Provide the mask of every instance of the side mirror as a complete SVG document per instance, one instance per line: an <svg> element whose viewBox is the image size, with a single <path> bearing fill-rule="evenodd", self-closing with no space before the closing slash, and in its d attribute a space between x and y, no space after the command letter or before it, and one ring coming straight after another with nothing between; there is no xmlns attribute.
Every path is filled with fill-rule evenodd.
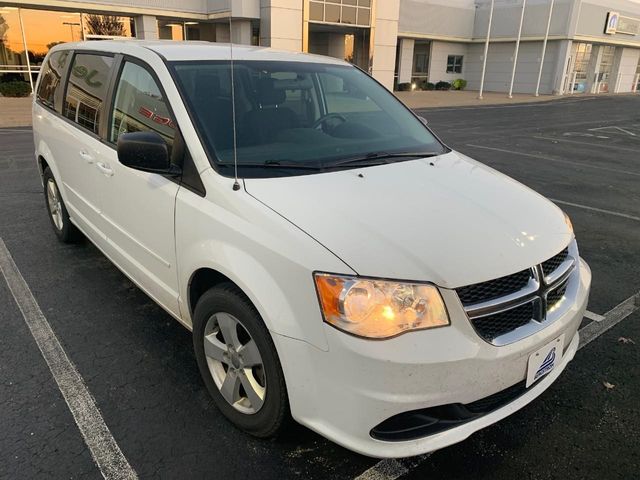
<svg viewBox="0 0 640 480"><path fill-rule="evenodd" d="M428 121L425 117L421 116L418 116L418 118L424 125L428 126Z"/></svg>
<svg viewBox="0 0 640 480"><path fill-rule="evenodd" d="M126 133L119 136L117 144L117 152L120 163L130 168L147 172L173 176L179 175L182 169L171 163L168 146L165 140L156 132L144 131L146 132L138 132Z"/></svg>

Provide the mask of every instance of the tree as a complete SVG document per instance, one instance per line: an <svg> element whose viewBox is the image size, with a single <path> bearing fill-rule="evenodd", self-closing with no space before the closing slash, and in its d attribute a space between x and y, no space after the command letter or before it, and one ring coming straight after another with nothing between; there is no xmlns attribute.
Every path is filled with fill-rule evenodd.
<svg viewBox="0 0 640 480"><path fill-rule="evenodd" d="M48 43L46 46L48 50L49 50L55 46L59 44L65 43L66 42L58 41L53 41L55 42Z"/></svg>
<svg viewBox="0 0 640 480"><path fill-rule="evenodd" d="M85 16L85 22L90 35L122 36L125 35L124 25L119 18L120 17L109 15L99 15L91 14Z"/></svg>

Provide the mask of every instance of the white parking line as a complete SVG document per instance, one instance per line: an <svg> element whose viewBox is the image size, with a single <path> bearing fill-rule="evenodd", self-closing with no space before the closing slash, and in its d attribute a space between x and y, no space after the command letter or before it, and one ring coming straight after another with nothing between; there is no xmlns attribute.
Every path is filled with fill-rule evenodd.
<svg viewBox="0 0 640 480"><path fill-rule="evenodd" d="M638 292L621 303L602 316L589 311L585 311L585 317L596 320L579 330L580 336L579 350L587 345L640 308L640 292ZM396 480L421 464L432 454L430 453L411 458L401 460L391 459L385 459L380 461L370 468L355 478L354 480Z"/></svg>
<svg viewBox="0 0 640 480"><path fill-rule="evenodd" d="M595 131L608 130L606 131L612 130L616 130L630 136L637 136L636 134L624 128L617 126L606 126L608 127L604 127L592 128L588 130L591 131ZM614 133L616 132L611 132Z"/></svg>
<svg viewBox="0 0 640 480"><path fill-rule="evenodd" d="M545 140L556 142L563 142L584 145L591 147L598 147L605 148L609 150L613 149L616 150L626 151L638 154L638 150L633 148L628 148L622 147L608 143L602 142L604 143L583 142L575 140L564 139L551 137L541 136L533 136L532 138L540 139Z"/></svg>
<svg viewBox="0 0 640 480"><path fill-rule="evenodd" d="M617 212L605 209L575 203L551 198L548 199L553 202L574 207L588 210L611 215L633 220L640 221L640 217L620 212Z"/></svg>
<svg viewBox="0 0 640 480"><path fill-rule="evenodd" d="M627 175L640 176L640 172L635 172L610 168L597 165L593 165L580 162L576 162L568 160L558 159L551 157L505 149L474 144L465 144L469 147L494 151L527 157L553 162L589 168L613 172Z"/></svg>
<svg viewBox="0 0 640 480"><path fill-rule="evenodd" d="M386 459L382 460L358 476L353 480L395 480L407 473L421 464L432 454L430 453L402 460L392 459Z"/></svg>
<svg viewBox="0 0 640 480"><path fill-rule="evenodd" d="M0 237L0 270L19 309L69 408L89 450L103 477L108 480L137 479L137 475L124 456L104 421L93 398L76 368L67 355L37 303L25 280L20 273L3 240Z"/></svg>
<svg viewBox="0 0 640 480"><path fill-rule="evenodd" d="M599 322L593 322L587 325L580 330L580 340L579 349L587 345L640 308L640 292L636 293L606 313L603 320Z"/></svg>
<svg viewBox="0 0 640 480"><path fill-rule="evenodd" d="M594 321L596 322L600 322L605 319L605 317L596 313L589 311L585 311L584 316L584 317Z"/></svg>
<svg viewBox="0 0 640 480"><path fill-rule="evenodd" d="M30 129L21 129L10 128L6 129L0 129L0 134L9 134L17 132L27 132L31 133L33 131Z"/></svg>

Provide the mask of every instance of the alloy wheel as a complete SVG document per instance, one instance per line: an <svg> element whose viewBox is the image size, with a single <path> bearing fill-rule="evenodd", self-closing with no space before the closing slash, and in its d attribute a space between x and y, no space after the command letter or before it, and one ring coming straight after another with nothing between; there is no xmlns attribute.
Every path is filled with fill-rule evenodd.
<svg viewBox="0 0 640 480"><path fill-rule="evenodd" d="M233 407L240 412L246 414L253 414L258 412L264 404L266 389L266 377L263 362L257 344L246 329L238 319L229 313L219 312L210 317L205 327L204 338L204 350L209 370L216 385L224 399Z"/></svg>
<svg viewBox="0 0 640 480"><path fill-rule="evenodd" d="M58 189L53 179L49 178L47 182L47 199L50 215L54 224L55 228L59 231L63 230L63 217L62 206Z"/></svg>

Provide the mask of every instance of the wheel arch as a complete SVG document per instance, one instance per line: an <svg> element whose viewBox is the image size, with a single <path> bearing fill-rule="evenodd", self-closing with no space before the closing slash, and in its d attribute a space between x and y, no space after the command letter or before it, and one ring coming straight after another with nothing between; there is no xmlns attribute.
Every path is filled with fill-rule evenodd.
<svg viewBox="0 0 640 480"><path fill-rule="evenodd" d="M187 302L190 318L193 319L194 312L198 301L205 292L221 284L228 283L233 285L246 296L243 290L231 279L219 271L209 267L201 267L192 273L189 279L187 290Z"/></svg>
<svg viewBox="0 0 640 480"><path fill-rule="evenodd" d="M300 288L301 280L294 275L288 276L283 280L280 275L275 275L271 268L235 246L213 242L209 247L197 252L190 250L183 260L183 265L191 265L183 269L182 297L181 306L183 323L189 327L193 326L193 317L198 299L208 290L224 283L232 284L244 295L257 311L268 330L272 333L303 340L322 350L327 350L325 333L320 311L314 289ZM219 263L212 260L217 257L228 261ZM310 312L310 307L318 309L317 316ZM205 242L193 250L198 250L209 242ZM308 282L313 281L310 274ZM227 255L219 255L222 251Z"/></svg>

